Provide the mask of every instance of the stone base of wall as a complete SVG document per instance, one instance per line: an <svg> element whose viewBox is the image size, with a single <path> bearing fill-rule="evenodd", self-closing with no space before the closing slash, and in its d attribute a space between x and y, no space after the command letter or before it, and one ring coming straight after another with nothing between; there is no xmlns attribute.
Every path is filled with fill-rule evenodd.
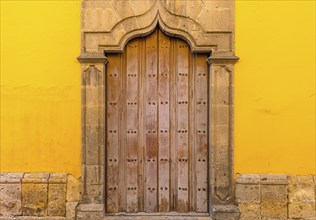
<svg viewBox="0 0 316 220"><path fill-rule="evenodd" d="M76 207L80 200L80 180L75 179L74 176L63 173L0 173L0 219L10 220L11 219L32 220L39 219L59 220L63 219L72 220L76 219Z"/></svg>
<svg viewBox="0 0 316 220"><path fill-rule="evenodd" d="M283 175L267 175L246 174L242 175L239 175L236 181L236 200L238 204L240 212L240 220L268 220L286 219L291 220L297 219L316 220L316 208L315 204L316 182L316 177L311 175L307 176Z"/></svg>
<svg viewBox="0 0 316 220"><path fill-rule="evenodd" d="M93 220L95 219L86 214L85 210L76 209L81 197L80 192L80 180L75 179L73 176L61 173L0 173L0 220L73 220L78 219ZM316 176L274 175L243 174L238 176L236 182L236 202L239 206L240 216L240 220L316 220L316 208L315 204L316 192ZM99 219L104 219L100 215Z"/></svg>

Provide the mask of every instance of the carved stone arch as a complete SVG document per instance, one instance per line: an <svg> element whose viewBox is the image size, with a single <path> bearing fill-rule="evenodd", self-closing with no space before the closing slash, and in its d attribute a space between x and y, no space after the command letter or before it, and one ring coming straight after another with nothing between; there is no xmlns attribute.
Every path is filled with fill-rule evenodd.
<svg viewBox="0 0 316 220"><path fill-rule="evenodd" d="M234 204L233 155L233 92L234 64L238 59L234 54L234 0L209 1L205 0L191 1L179 0L150 0L136 1L128 0L96 1L84 0L82 4L81 53L78 58L82 66L82 201L78 208L77 219L107 219L104 215L104 182L105 125L106 121L105 108L105 73L108 60L104 55L104 51L116 53L122 52L127 42L136 37L146 36L155 30L158 26L167 35L183 39L190 45L191 51L195 53L213 51L207 61L209 65L209 75L211 80L209 95L211 105L209 109L210 129L210 135L211 139L209 144L211 162L210 167L210 211L208 219L238 219L238 211Z"/></svg>

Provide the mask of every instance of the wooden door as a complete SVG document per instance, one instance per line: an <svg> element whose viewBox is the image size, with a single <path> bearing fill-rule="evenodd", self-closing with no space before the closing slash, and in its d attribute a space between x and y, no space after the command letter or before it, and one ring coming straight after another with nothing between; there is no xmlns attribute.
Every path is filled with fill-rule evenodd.
<svg viewBox="0 0 316 220"><path fill-rule="evenodd" d="M166 36L163 32L157 29L149 36L132 40L127 44L123 53L107 54L108 60L106 76L106 213L136 213L171 212L185 213L189 212L198 213L208 213L209 178L208 173L209 156L208 148L209 142L208 107L209 75L206 60L209 54L204 53L196 54L191 53L189 45L183 40Z"/></svg>

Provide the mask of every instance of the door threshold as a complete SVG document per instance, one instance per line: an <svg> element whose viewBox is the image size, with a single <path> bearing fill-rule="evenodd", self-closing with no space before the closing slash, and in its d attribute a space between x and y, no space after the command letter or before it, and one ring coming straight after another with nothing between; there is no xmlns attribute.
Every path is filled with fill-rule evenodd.
<svg viewBox="0 0 316 220"><path fill-rule="evenodd" d="M193 212L183 213L174 212L158 213L148 213L142 212L140 213L122 213L108 214L107 213L103 220L211 220L209 213L197 213Z"/></svg>

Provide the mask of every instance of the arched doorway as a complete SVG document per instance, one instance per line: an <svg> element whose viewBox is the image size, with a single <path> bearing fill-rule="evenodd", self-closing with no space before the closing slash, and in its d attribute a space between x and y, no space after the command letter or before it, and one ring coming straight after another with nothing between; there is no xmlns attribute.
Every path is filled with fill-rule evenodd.
<svg viewBox="0 0 316 220"><path fill-rule="evenodd" d="M78 59L81 63L82 71L82 198L77 210L77 220L98 219L189 219L195 219L190 214L206 219L238 219L238 209L234 203L233 156L233 109L234 63L239 59L234 54L234 1L176 1L172 0L116 1L92 1L84 0L82 6L81 53ZM186 40L169 37L156 30L158 25L164 33ZM146 38L149 33L154 33Z"/></svg>
<svg viewBox="0 0 316 220"><path fill-rule="evenodd" d="M106 72L106 160L106 186L105 191L106 213L152 213L156 212L195 213L208 213L209 203L209 122L208 118L209 98L209 68L206 61L210 53L192 53L188 44L180 39L166 35L158 28L148 36L134 39L127 43L123 53L105 53L108 60Z"/></svg>

